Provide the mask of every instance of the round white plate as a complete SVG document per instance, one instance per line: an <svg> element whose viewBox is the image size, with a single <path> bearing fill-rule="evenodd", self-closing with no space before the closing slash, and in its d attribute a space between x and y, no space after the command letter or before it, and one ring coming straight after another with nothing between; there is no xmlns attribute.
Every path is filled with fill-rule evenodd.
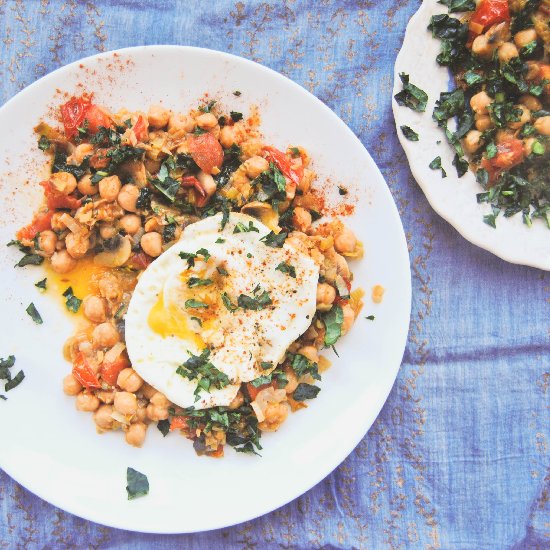
<svg viewBox="0 0 550 550"><path fill-rule="evenodd" d="M536 219L530 229L523 223L521 214L505 219L501 214L496 220L496 230L483 222L483 215L491 213L491 205L477 203L476 194L483 191L470 170L460 180L452 163L454 151L447 141L443 132L432 119L432 112L441 92L454 88L450 72L437 64L435 59L440 50L440 40L433 38L427 28L432 14L447 13L447 8L433 0L426 0L408 23L403 45L395 63L393 96L403 88L398 74L402 72L410 74L410 82L424 90L430 96L425 113L419 113L398 105L394 98L392 104L399 139L406 153L412 173L434 210L452 225L465 238L474 244L491 252L508 262L527 265L550 271L550 231L543 220ZM407 141L400 128L401 124L409 126L421 136L418 142ZM441 156L443 166L447 173L447 178L442 179L440 170L431 170L428 165L436 156ZM451 14L457 18L461 14Z"/></svg>
<svg viewBox="0 0 550 550"><path fill-rule="evenodd" d="M323 479L351 452L375 420L395 380L405 346L409 320L411 293L408 253L402 225L390 193L377 167L357 138L325 105L293 82L258 64L219 52L186 47L156 46L127 49L91 57L57 70L21 92L0 110L1 143L0 168L0 201L4 206L0 229L0 244L7 243L19 226L27 221L40 199L39 177L47 158L38 150L32 128L49 109L64 100L57 89L74 93L94 91L97 102L112 108L142 109L157 101L183 112L196 106L206 93L229 108L247 113L251 103L260 106L262 129L268 142L284 148L288 143L304 145L311 154L322 185L332 189L332 196L356 204L355 214L347 220L365 245L365 259L354 263L355 285L366 289L365 308L352 331L338 343L339 358L329 353L334 365L324 374L320 396L310 402L308 409L293 414L277 433L264 435L262 458L235 453L229 446L222 460L196 457L190 442L175 432L164 439L153 424L149 429L143 449L129 447L120 433L96 434L91 414L75 411L74 399L63 395L60 382L71 367L61 357L62 342L73 332L73 323L52 288L41 296L33 284L44 276L40 267L12 268L20 255L16 250L3 248L0 261L4 297L0 320L0 356L16 355L15 369L24 368L25 381L8 395L8 401L0 403L0 466L16 480L44 499L74 514L107 525L141 532L182 533L219 528L248 520L273 510L294 499ZM128 502L125 489L127 465L149 476L150 495ZM370 299L370 288L379 283L387 289L383 303L375 306ZM44 319L44 325L35 325L24 310L32 300ZM340 182L350 189L346 198L333 191ZM376 316L375 322L364 319L372 313Z"/></svg>

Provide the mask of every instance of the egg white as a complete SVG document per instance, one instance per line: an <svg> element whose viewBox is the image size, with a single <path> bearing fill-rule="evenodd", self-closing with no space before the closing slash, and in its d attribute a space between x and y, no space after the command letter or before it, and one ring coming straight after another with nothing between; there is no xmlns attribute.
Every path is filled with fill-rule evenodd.
<svg viewBox="0 0 550 550"><path fill-rule="evenodd" d="M126 343L133 367L144 379L177 405L199 409L227 405L233 400L242 382L248 382L273 370L261 368L260 363L271 363L274 367L283 360L290 344L306 331L315 312L318 268L310 257L285 244L282 248L269 247L259 240L271 231L256 219L240 213L231 213L228 223L221 230L222 214L208 217L185 228L179 241L154 261L140 277L131 299L126 317ZM185 308L185 300L204 292L226 292L235 306L240 294L253 297L254 289L269 292L272 304L258 311L238 308L231 312L221 302L210 311L212 318L202 326L189 318L202 315L204 311ZM198 356L204 346L211 348L209 361L230 379L230 384L223 388L200 393L200 400L195 402L196 379L191 381L176 373L177 368L189 358L189 352ZM160 334L153 329L148 319L152 310L161 300L162 308L177 312L177 319L182 318L191 330L180 334ZM182 272L207 278L217 266L223 265L229 274L218 280L222 289L212 291L207 288L191 289L182 281ZM178 256L180 252L195 253L202 248L207 249L212 259L205 264L199 256L192 268ZM293 266L296 272L295 278L275 268L283 262ZM251 222L258 231L233 233L239 221L247 228Z"/></svg>

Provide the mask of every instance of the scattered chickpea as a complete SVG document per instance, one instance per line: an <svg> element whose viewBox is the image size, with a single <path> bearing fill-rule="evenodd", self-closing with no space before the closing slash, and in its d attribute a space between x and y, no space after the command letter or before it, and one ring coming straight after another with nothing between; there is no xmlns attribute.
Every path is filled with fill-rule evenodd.
<svg viewBox="0 0 550 550"><path fill-rule="evenodd" d="M141 422L137 422L131 425L125 435L126 442L131 445L135 447L140 447L143 445L145 438L147 429L147 425Z"/></svg>
<svg viewBox="0 0 550 550"><path fill-rule="evenodd" d="M208 198L212 196L216 192L217 186L215 181L211 175L206 173L201 170L197 175L197 178L205 191Z"/></svg>
<svg viewBox="0 0 550 550"><path fill-rule="evenodd" d="M147 415L150 420L155 421L167 419L169 415L168 410L170 403L166 397L160 392L156 392L150 399L150 403L147 407Z"/></svg>
<svg viewBox="0 0 550 550"><path fill-rule="evenodd" d="M153 257L158 257L162 252L162 236L158 233L154 232L150 232L144 234L141 238L140 243L141 247L145 253Z"/></svg>
<svg viewBox="0 0 550 550"><path fill-rule="evenodd" d="M83 388L81 384L76 379L72 374L69 374L63 378L63 390L66 395L70 396L74 396L78 395Z"/></svg>
<svg viewBox="0 0 550 550"><path fill-rule="evenodd" d="M475 125L476 129L482 132L487 130L493 127L493 123L489 115L480 115L475 117Z"/></svg>
<svg viewBox="0 0 550 550"><path fill-rule="evenodd" d="M65 172L58 172L51 174L49 181L58 192L67 195L71 193L75 190L77 186L77 182L75 177L71 173Z"/></svg>
<svg viewBox="0 0 550 550"><path fill-rule="evenodd" d="M244 168L249 179L254 179L269 168L269 164L267 160L262 157L257 155L250 158L244 162Z"/></svg>
<svg viewBox="0 0 550 550"><path fill-rule="evenodd" d="M66 250L71 257L75 259L79 259L85 256L88 251L90 247L90 241L89 237L75 234L70 232L65 239Z"/></svg>
<svg viewBox="0 0 550 550"><path fill-rule="evenodd" d="M496 46L490 42L486 35L478 35L474 40L472 44L472 52L476 55L483 58L487 58L491 57L493 53Z"/></svg>
<svg viewBox="0 0 550 550"><path fill-rule="evenodd" d="M93 184L91 180L91 175L87 174L82 177L79 181L77 185L78 191L84 195L93 195L98 193L98 188L97 184Z"/></svg>
<svg viewBox="0 0 550 550"><path fill-rule="evenodd" d="M107 348L112 346L119 341L120 337L118 332L112 324L108 322L105 322L100 324L95 327L92 333L92 340L95 346L99 348Z"/></svg>
<svg viewBox="0 0 550 550"><path fill-rule="evenodd" d="M343 318L342 329L342 334L346 334L351 328L355 320L355 312L349 304L342 305Z"/></svg>
<svg viewBox="0 0 550 550"><path fill-rule="evenodd" d="M215 127L218 123L217 119L215 115L211 113L203 113L196 118L196 122L199 127L206 130L209 130Z"/></svg>
<svg viewBox="0 0 550 550"><path fill-rule="evenodd" d="M300 348L299 347L298 353L304 356L312 362L316 364L319 360L318 349L313 346L304 346Z"/></svg>
<svg viewBox="0 0 550 550"><path fill-rule="evenodd" d="M149 400L157 393L157 391L154 387L149 384L145 382L141 388L140 392L143 396L144 397Z"/></svg>
<svg viewBox="0 0 550 550"><path fill-rule="evenodd" d="M83 304L83 308L84 316L91 321L95 323L101 323L106 320L107 312L106 304L104 299L94 295L90 294L84 298Z"/></svg>
<svg viewBox="0 0 550 550"><path fill-rule="evenodd" d="M115 175L100 179L98 186L101 198L110 201L114 201L117 197L121 189L121 183L119 177Z"/></svg>
<svg viewBox="0 0 550 550"><path fill-rule="evenodd" d="M317 310L322 311L327 311L331 308L334 301L336 297L336 291L334 287L327 283L319 283L317 287L317 293L316 297L317 305Z"/></svg>
<svg viewBox="0 0 550 550"><path fill-rule="evenodd" d="M519 52L517 48L513 43L509 42L505 42L498 48L498 58L501 63L507 63L514 58L519 57Z"/></svg>
<svg viewBox="0 0 550 550"><path fill-rule="evenodd" d="M521 110L521 114L519 116L519 120L508 122L508 126L513 129L518 129L531 120L531 113L529 109L523 105L519 105L515 105L515 109Z"/></svg>
<svg viewBox="0 0 550 550"><path fill-rule="evenodd" d="M141 219L139 215L133 214L125 214L119 221L119 227L123 230L128 234L132 235L136 233L141 227Z"/></svg>
<svg viewBox="0 0 550 550"><path fill-rule="evenodd" d="M298 385L298 380L297 376L295 372L291 367L288 366L284 368L284 372L287 380L287 384L284 389L287 394L291 394L295 390Z"/></svg>
<svg viewBox="0 0 550 550"><path fill-rule="evenodd" d="M528 68L527 72L525 76L526 80L530 81L536 79L539 75L541 68L539 64L535 61L529 60L527 63Z"/></svg>
<svg viewBox="0 0 550 550"><path fill-rule="evenodd" d="M70 272L76 265L76 260L72 257L69 254L66 250L59 250L52 255L51 260L51 265L53 270L57 273L64 274Z"/></svg>
<svg viewBox="0 0 550 550"><path fill-rule="evenodd" d="M539 118L535 120L534 125L535 130L540 134L546 136L550 136L550 115L548 116L539 117Z"/></svg>
<svg viewBox="0 0 550 550"><path fill-rule="evenodd" d="M382 301L385 290L381 285L375 285L372 289L371 297L373 302L376 303L381 303Z"/></svg>
<svg viewBox="0 0 550 550"><path fill-rule="evenodd" d="M344 227L342 231L334 237L334 246L335 250L341 254L350 253L354 252L356 248L357 244L357 240L354 233L348 228Z"/></svg>
<svg viewBox="0 0 550 550"><path fill-rule="evenodd" d="M119 374L117 380L117 385L122 389L128 392L137 392L141 388L143 384L143 380L137 373L133 368L124 368Z"/></svg>
<svg viewBox="0 0 550 550"><path fill-rule="evenodd" d="M195 127L195 123L192 118L182 114L172 114L169 119L168 124L168 131L172 132L181 131L188 132L192 132Z"/></svg>
<svg viewBox="0 0 550 550"><path fill-rule="evenodd" d="M530 43L537 40L537 34L534 28L530 28L517 32L514 37L514 41L517 47L521 49L526 46Z"/></svg>
<svg viewBox="0 0 550 550"><path fill-rule="evenodd" d="M149 110L147 114L148 122L151 128L156 129L160 129L164 127L168 124L171 114L169 110L165 108L160 105L154 105L149 108Z"/></svg>
<svg viewBox="0 0 550 550"><path fill-rule="evenodd" d="M46 230L39 233L38 240L38 247L45 257L51 257L54 253L56 249L57 240L57 236L52 230Z"/></svg>
<svg viewBox="0 0 550 550"><path fill-rule="evenodd" d="M224 126L221 130L219 139L221 144L224 148L228 148L232 145L237 142L237 134L234 126Z"/></svg>
<svg viewBox="0 0 550 550"><path fill-rule="evenodd" d="M64 231L66 228L65 224L61 221L62 216L66 213L62 212L55 212L52 217L51 220L51 226L54 231Z"/></svg>
<svg viewBox="0 0 550 550"><path fill-rule="evenodd" d="M477 114L481 115L489 113L488 106L494 101L485 91L481 91L473 96L470 100L470 105L473 111Z"/></svg>
<svg viewBox="0 0 550 550"><path fill-rule="evenodd" d="M98 428L102 430L111 430L113 427L114 420L111 416L114 408L110 405L105 404L100 406L95 412L93 416L95 422Z"/></svg>
<svg viewBox="0 0 550 550"><path fill-rule="evenodd" d="M479 130L470 130L466 135L464 139L464 150L468 153L473 153L477 151L481 146L483 142L481 138L482 134Z"/></svg>
<svg viewBox="0 0 550 550"><path fill-rule="evenodd" d="M528 94L524 94L519 98L519 102L531 111L535 112L542 109L542 103L534 96Z"/></svg>
<svg viewBox="0 0 550 550"><path fill-rule="evenodd" d="M294 211L292 219L294 227L298 230L305 233L310 227L312 223L312 217L309 211L301 207L296 207Z"/></svg>
<svg viewBox="0 0 550 550"><path fill-rule="evenodd" d="M289 408L286 402L280 403L269 403L264 412L265 420L258 425L261 430L271 432L276 431L288 416Z"/></svg>
<svg viewBox="0 0 550 550"><path fill-rule="evenodd" d="M135 414L137 407L137 399L135 394L125 391L120 392L116 392L114 399L114 406L115 410L124 415L128 415L129 416Z"/></svg>
<svg viewBox="0 0 550 550"><path fill-rule="evenodd" d="M85 412L94 412L99 407L100 403L99 399L93 394L83 391L76 396L75 403L77 410Z"/></svg>
<svg viewBox="0 0 550 550"><path fill-rule="evenodd" d="M139 196L139 189L136 185L130 184L126 184L121 188L117 198L118 204L124 209L130 212L136 212L137 208L137 200Z"/></svg>
<svg viewBox="0 0 550 550"><path fill-rule="evenodd" d="M110 239L114 237L117 233L117 229L112 225L107 223L103 223L99 224L99 233L102 239Z"/></svg>

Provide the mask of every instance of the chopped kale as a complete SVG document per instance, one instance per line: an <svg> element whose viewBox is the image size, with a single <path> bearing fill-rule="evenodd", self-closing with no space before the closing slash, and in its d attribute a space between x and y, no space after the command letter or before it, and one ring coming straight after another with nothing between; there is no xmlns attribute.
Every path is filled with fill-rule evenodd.
<svg viewBox="0 0 550 550"><path fill-rule="evenodd" d="M310 384L304 383L300 383L295 390L292 395L295 401L303 401L307 399L311 399L316 398L319 392L320 392L320 388L316 386Z"/></svg>
<svg viewBox="0 0 550 550"><path fill-rule="evenodd" d="M149 492L149 484L148 479L146 475L128 466L127 471L127 484L126 489L128 497L128 500L133 500L133 499L147 495Z"/></svg>
<svg viewBox="0 0 550 550"><path fill-rule="evenodd" d="M422 90L409 81L409 75L400 72L400 78L403 85L403 90L399 92L394 96L397 102L401 106L405 106L419 112L425 111L428 99L428 95Z"/></svg>
<svg viewBox="0 0 550 550"><path fill-rule="evenodd" d="M404 125L403 124L400 128L404 136L410 141L419 141L419 137L418 133L417 133L408 126Z"/></svg>
<svg viewBox="0 0 550 550"><path fill-rule="evenodd" d="M32 302L31 302L27 308L26 311L33 321L37 324L43 324L43 320L41 316L36 308Z"/></svg>
<svg viewBox="0 0 550 550"><path fill-rule="evenodd" d="M280 262L275 269L289 275L290 277L295 278L296 278L296 272L295 267L285 262Z"/></svg>
<svg viewBox="0 0 550 550"><path fill-rule="evenodd" d="M65 305L68 310L74 312L72 313L77 313L82 303L82 300L76 297L73 293L72 287L68 287L63 293L63 295L66 299Z"/></svg>

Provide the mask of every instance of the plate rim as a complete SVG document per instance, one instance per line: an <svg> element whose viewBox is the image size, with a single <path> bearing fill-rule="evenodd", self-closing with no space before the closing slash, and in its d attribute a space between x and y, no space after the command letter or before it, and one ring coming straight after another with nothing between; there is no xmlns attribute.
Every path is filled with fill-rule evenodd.
<svg viewBox="0 0 550 550"><path fill-rule="evenodd" d="M58 77L60 73L78 68L79 64L94 62L99 59L110 57L114 54L131 55L135 53L176 50L182 53L193 52L222 57L234 62L251 66L257 71L265 72L280 79L323 109L325 113L360 145L370 165L383 184L380 188L395 216L398 223L396 228L401 244L397 250L398 254L405 263L407 272L403 274L403 281L406 286L401 289L406 299L404 304L407 315L399 335L397 350L402 349L398 360L390 372L391 384L380 394L374 410L373 420L363 433L349 441L335 459L324 469L327 473L290 498L281 499L267 509L252 513L235 522L218 522L207 528L193 529L163 529L122 525L114 520L109 522L95 514L84 513L75 506L68 510L62 502L61 492L47 495L40 489L36 491L25 484L20 475L14 472L10 465L0 464L4 472L27 490L52 505L73 515L104 526L135 532L157 534L180 534L212 531L247 522L272 512L295 500L320 483L334 471L353 451L359 443L366 435L378 417L394 386L405 354L411 320L412 298L412 275L410 267L410 256L402 220L390 189L384 177L369 152L358 137L338 115L316 96L291 79L275 70L249 59L230 53L214 49L182 45L157 44L128 47L110 50L81 58L60 67L38 79L13 96L0 107L0 115L11 107L12 102L23 99L36 88Z"/></svg>

